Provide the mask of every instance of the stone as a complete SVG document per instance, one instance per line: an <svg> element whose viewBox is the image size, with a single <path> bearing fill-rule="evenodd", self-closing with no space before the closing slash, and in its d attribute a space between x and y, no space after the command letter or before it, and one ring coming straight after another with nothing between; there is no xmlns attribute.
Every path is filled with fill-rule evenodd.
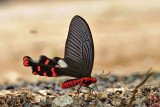
<svg viewBox="0 0 160 107"><path fill-rule="evenodd" d="M61 96L55 98L53 102L53 105L57 106L64 106L71 105L73 102L74 101L72 97L71 97L67 94L65 94ZM55 106L53 106L53 107L54 107Z"/></svg>

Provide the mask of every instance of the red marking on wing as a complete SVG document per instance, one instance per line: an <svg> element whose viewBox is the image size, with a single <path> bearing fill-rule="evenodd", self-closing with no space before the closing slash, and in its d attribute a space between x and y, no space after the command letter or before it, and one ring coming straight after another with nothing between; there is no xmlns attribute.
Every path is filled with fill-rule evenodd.
<svg viewBox="0 0 160 107"><path fill-rule="evenodd" d="M27 63L30 61L25 60L24 63L25 67L26 66L30 65Z"/></svg>
<svg viewBox="0 0 160 107"><path fill-rule="evenodd" d="M52 73L52 77L55 77L56 75L56 74L53 67L51 69Z"/></svg>
<svg viewBox="0 0 160 107"><path fill-rule="evenodd" d="M44 76L46 76L46 73L43 73Z"/></svg>
<svg viewBox="0 0 160 107"><path fill-rule="evenodd" d="M40 69L40 66L37 66L38 71L42 71Z"/></svg>
<svg viewBox="0 0 160 107"><path fill-rule="evenodd" d="M24 57L23 60L27 60L28 58L29 57Z"/></svg>
<svg viewBox="0 0 160 107"><path fill-rule="evenodd" d="M35 72L33 72L33 74L38 74Z"/></svg>
<svg viewBox="0 0 160 107"><path fill-rule="evenodd" d="M49 59L47 59L45 63L46 66L49 62Z"/></svg>

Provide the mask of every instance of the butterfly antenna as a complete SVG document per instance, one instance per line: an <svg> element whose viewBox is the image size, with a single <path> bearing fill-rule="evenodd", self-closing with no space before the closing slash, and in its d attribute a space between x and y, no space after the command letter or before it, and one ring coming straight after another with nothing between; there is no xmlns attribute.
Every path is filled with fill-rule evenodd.
<svg viewBox="0 0 160 107"><path fill-rule="evenodd" d="M104 75L103 75L104 73L104 69L102 73L102 74L99 75L94 78L96 78L101 76L106 76L110 74L110 70L108 74ZM99 92L96 84L95 83L95 87L98 92Z"/></svg>
<svg viewBox="0 0 160 107"><path fill-rule="evenodd" d="M96 78L101 76L102 75L103 75L104 71L104 69L102 73L103 74L101 74L95 77Z"/></svg>
<svg viewBox="0 0 160 107"><path fill-rule="evenodd" d="M102 73L102 74L99 75L94 78L96 78L102 76L105 76L110 75L110 70L108 74L104 75L103 75L104 73L104 69Z"/></svg>
<svg viewBox="0 0 160 107"><path fill-rule="evenodd" d="M103 75L101 76L106 76L110 75L110 70L109 73L105 75Z"/></svg>
<svg viewBox="0 0 160 107"><path fill-rule="evenodd" d="M99 92L99 91L96 84L95 83L95 87L98 92Z"/></svg>

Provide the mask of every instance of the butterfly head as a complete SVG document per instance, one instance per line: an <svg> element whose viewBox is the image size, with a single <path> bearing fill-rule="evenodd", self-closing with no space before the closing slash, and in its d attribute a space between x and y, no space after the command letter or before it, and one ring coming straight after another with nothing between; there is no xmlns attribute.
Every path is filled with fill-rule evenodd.
<svg viewBox="0 0 160 107"><path fill-rule="evenodd" d="M91 82L94 84L97 83L97 79L96 78L92 78Z"/></svg>

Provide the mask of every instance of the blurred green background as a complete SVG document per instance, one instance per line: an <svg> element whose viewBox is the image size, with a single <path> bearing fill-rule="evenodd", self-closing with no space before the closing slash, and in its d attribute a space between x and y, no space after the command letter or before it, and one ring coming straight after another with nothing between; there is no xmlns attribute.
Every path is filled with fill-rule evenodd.
<svg viewBox="0 0 160 107"><path fill-rule="evenodd" d="M151 66L153 69L153 71L159 72L160 68L160 0L155 0L151 2L150 0L136 0L132 1L124 0L97 0L99 1L93 0L94 1L88 0L72 0L29 0L31 1L23 0L16 1L12 0L0 0L0 54L1 58L0 63L0 81L9 81L13 82L17 80L24 79L30 80L32 81L42 77L32 75L31 68L27 68L23 66L23 62L22 58L27 55L32 57L33 59L38 60L40 55L45 55L51 58L55 56L64 57L64 52L65 42L67 37L69 25L71 20L75 15L80 15L88 22L93 36L95 47L95 58L94 65L93 74L101 74L103 70L107 73L110 69L111 74L122 75L129 75L135 73L145 73ZM47 79L45 76L43 79Z"/></svg>

